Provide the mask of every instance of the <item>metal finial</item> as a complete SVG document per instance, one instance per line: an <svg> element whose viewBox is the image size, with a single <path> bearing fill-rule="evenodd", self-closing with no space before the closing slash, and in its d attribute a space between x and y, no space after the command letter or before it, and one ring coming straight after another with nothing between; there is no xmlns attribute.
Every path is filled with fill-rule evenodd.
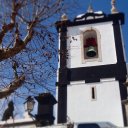
<svg viewBox="0 0 128 128"><path fill-rule="evenodd" d="M92 0L90 0L90 4L89 4L87 12L89 13L93 13L94 12L93 9L92 4Z"/></svg>
<svg viewBox="0 0 128 128"><path fill-rule="evenodd" d="M116 0L111 0L111 6L112 4L111 12L112 14L117 13L118 13L118 12L115 6L116 2Z"/></svg>
<svg viewBox="0 0 128 128"><path fill-rule="evenodd" d="M65 21L69 19L68 18L66 14L64 13L61 17L61 21Z"/></svg>

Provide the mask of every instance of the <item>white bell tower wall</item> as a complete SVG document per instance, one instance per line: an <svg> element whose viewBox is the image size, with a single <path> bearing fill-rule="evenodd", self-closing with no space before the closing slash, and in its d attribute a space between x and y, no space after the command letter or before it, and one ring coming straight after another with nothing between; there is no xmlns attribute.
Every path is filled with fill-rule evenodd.
<svg viewBox="0 0 128 128"><path fill-rule="evenodd" d="M113 14L107 15L103 13L102 14L92 13L88 13L78 18L75 18L74 21L66 20L62 21L58 21L56 24L59 35L59 61L58 66L56 87L57 91L57 102L58 100L57 109L57 123L65 123L71 121L75 123L96 122L108 122L118 126L124 126L125 120L125 116L124 111L122 107L122 100L125 100L127 97L127 90L123 83L126 81L126 76L127 74L125 58L123 46L123 42L121 32L121 25L124 24L124 13Z"/></svg>
<svg viewBox="0 0 128 128"><path fill-rule="evenodd" d="M67 67L70 68L84 67L102 65L113 64L117 63L117 59L115 46L115 42L113 28L112 26L113 22L107 22L105 23L100 23L88 25L84 25L72 27L68 27L68 35L67 46L68 52ZM83 60L83 56L82 47L83 47L82 40L82 32L84 32L86 30L90 29L93 28L99 31L98 40L98 44L100 48L99 49L99 56L101 56L97 59L91 59L85 60L85 62L81 61Z"/></svg>
<svg viewBox="0 0 128 128"><path fill-rule="evenodd" d="M72 122L78 122L76 123L85 122L109 122L117 125L118 126L123 126L123 119L121 101L119 89L119 82L114 80L109 80L111 81L104 81L97 83L90 83L86 84L83 82L72 82L69 86L68 84L67 93L67 115ZM93 91L92 89L94 88L94 92L91 91Z"/></svg>

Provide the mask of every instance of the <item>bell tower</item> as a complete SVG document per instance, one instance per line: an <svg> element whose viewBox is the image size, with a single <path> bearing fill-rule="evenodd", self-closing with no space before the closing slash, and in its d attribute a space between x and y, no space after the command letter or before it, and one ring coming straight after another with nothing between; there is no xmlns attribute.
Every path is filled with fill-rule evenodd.
<svg viewBox="0 0 128 128"><path fill-rule="evenodd" d="M66 15L63 15L61 21L56 22L57 30L59 34L59 59L58 70L57 87L57 91L58 107L57 105L58 113L58 123L64 123L68 121L67 118L74 122L78 123L83 122L109 122L115 125L120 126L124 126L124 116L122 106L122 100L127 99L127 92L126 88L123 84L126 80L126 75L127 75L125 58L121 27L124 23L124 14L122 13L115 12L107 15L102 12L93 12L91 7L90 11L88 10L85 14L77 16L73 21L68 20Z"/></svg>

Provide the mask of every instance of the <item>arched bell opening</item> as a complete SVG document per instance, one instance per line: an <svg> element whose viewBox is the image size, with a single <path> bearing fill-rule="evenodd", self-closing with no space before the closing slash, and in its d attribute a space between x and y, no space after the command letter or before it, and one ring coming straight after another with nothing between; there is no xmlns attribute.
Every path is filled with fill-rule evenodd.
<svg viewBox="0 0 128 128"><path fill-rule="evenodd" d="M84 49L83 47L84 51L84 59L87 59L98 58L98 46L97 39L97 35L96 31L92 29L93 30L88 30L84 32L83 41L84 42L83 45Z"/></svg>

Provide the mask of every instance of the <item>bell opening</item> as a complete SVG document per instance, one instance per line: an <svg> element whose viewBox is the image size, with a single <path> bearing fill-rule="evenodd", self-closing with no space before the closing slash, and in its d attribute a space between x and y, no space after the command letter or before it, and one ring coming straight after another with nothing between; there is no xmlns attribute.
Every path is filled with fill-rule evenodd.
<svg viewBox="0 0 128 128"><path fill-rule="evenodd" d="M98 43L97 36L97 32L94 30L92 29L90 30L91 29L87 30L84 32L83 43L84 55L84 59L92 59L100 57L98 55L98 45L97 41Z"/></svg>

